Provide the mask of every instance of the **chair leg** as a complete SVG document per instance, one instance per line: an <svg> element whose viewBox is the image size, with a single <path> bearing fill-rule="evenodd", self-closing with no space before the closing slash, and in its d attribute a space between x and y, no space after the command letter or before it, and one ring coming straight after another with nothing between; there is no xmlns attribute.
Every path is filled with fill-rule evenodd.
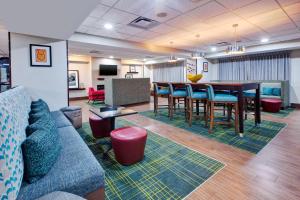
<svg viewBox="0 0 300 200"><path fill-rule="evenodd" d="M174 98L172 97L170 97L170 119L173 119L174 105Z"/></svg>
<svg viewBox="0 0 300 200"><path fill-rule="evenodd" d="M89 104L90 100L90 98L88 101Z"/></svg>
<svg viewBox="0 0 300 200"><path fill-rule="evenodd" d="M188 108L190 109L188 111L189 115L189 126L192 126L192 122L193 112L193 99L189 99L189 104Z"/></svg>
<svg viewBox="0 0 300 200"><path fill-rule="evenodd" d="M208 118L210 111L209 113L210 107L210 102L207 101L205 106L206 106L205 120L205 126L208 127Z"/></svg>
<svg viewBox="0 0 300 200"><path fill-rule="evenodd" d="M223 106L223 116L227 115L226 114L225 111L226 107L225 103Z"/></svg>
<svg viewBox="0 0 300 200"><path fill-rule="evenodd" d="M171 106L170 101L170 96L168 94L168 117L170 117L170 104Z"/></svg>
<svg viewBox="0 0 300 200"><path fill-rule="evenodd" d="M158 107L158 99L157 95L154 95L154 109L155 117L157 115Z"/></svg>
<svg viewBox="0 0 300 200"><path fill-rule="evenodd" d="M238 135L239 132L239 116L238 103L235 103L235 130Z"/></svg>
<svg viewBox="0 0 300 200"><path fill-rule="evenodd" d="M212 133L212 131L214 124L214 102L211 102L210 109L210 124L209 133Z"/></svg>

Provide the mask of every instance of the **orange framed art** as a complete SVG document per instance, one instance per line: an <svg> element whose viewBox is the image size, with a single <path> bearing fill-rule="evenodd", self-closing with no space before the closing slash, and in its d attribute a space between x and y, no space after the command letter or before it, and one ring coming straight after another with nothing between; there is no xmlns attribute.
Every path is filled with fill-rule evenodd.
<svg viewBox="0 0 300 200"><path fill-rule="evenodd" d="M34 44L30 44L30 65L33 67L51 67L52 65L52 59L51 50L51 46L45 45Z"/></svg>

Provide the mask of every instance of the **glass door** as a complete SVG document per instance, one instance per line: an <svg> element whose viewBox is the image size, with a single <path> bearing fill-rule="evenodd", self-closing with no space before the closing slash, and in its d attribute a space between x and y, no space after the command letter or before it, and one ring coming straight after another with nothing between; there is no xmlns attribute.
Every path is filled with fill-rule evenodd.
<svg viewBox="0 0 300 200"><path fill-rule="evenodd" d="M0 60L0 92L3 92L9 89L10 89L11 85L10 87L10 71L9 58L7 57L1 57Z"/></svg>

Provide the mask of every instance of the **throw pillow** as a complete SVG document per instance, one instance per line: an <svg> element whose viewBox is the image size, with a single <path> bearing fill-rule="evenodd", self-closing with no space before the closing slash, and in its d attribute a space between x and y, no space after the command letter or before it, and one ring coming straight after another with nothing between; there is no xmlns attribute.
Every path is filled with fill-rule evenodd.
<svg viewBox="0 0 300 200"><path fill-rule="evenodd" d="M29 125L26 129L26 135L29 136L34 132L40 129L44 129L52 131L56 131L57 129L56 123L55 122L52 118L50 114L46 115L44 115L35 122L34 123Z"/></svg>
<svg viewBox="0 0 300 200"><path fill-rule="evenodd" d="M49 108L48 104L44 101L42 99L38 99L40 100L34 101L31 103L31 109L37 109L38 107L38 109L42 108L46 108L49 112L50 111Z"/></svg>
<svg viewBox="0 0 300 200"><path fill-rule="evenodd" d="M41 110L37 112L30 112L29 117L29 124L32 124L39 120L40 118L45 117L47 117L44 115L50 115L50 113L46 110Z"/></svg>
<svg viewBox="0 0 300 200"><path fill-rule="evenodd" d="M22 149L24 160L24 177L29 183L33 183L40 179L47 174L55 163L60 153L61 148L61 144L59 138L58 131L52 131L44 129L39 129L34 132L26 139L22 145Z"/></svg>
<svg viewBox="0 0 300 200"><path fill-rule="evenodd" d="M281 96L281 88L273 88L272 94L275 96Z"/></svg>
<svg viewBox="0 0 300 200"><path fill-rule="evenodd" d="M273 93L273 88L265 87L263 87L263 95L272 95Z"/></svg>

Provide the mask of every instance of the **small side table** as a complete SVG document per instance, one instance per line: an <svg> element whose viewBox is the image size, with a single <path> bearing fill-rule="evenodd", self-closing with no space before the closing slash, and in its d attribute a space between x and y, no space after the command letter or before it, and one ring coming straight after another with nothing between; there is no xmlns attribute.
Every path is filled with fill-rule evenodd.
<svg viewBox="0 0 300 200"><path fill-rule="evenodd" d="M64 114L70 121L74 127L75 128L77 129L82 127L82 112L81 107L77 106L68 106L70 107L65 107L60 110L64 113Z"/></svg>

